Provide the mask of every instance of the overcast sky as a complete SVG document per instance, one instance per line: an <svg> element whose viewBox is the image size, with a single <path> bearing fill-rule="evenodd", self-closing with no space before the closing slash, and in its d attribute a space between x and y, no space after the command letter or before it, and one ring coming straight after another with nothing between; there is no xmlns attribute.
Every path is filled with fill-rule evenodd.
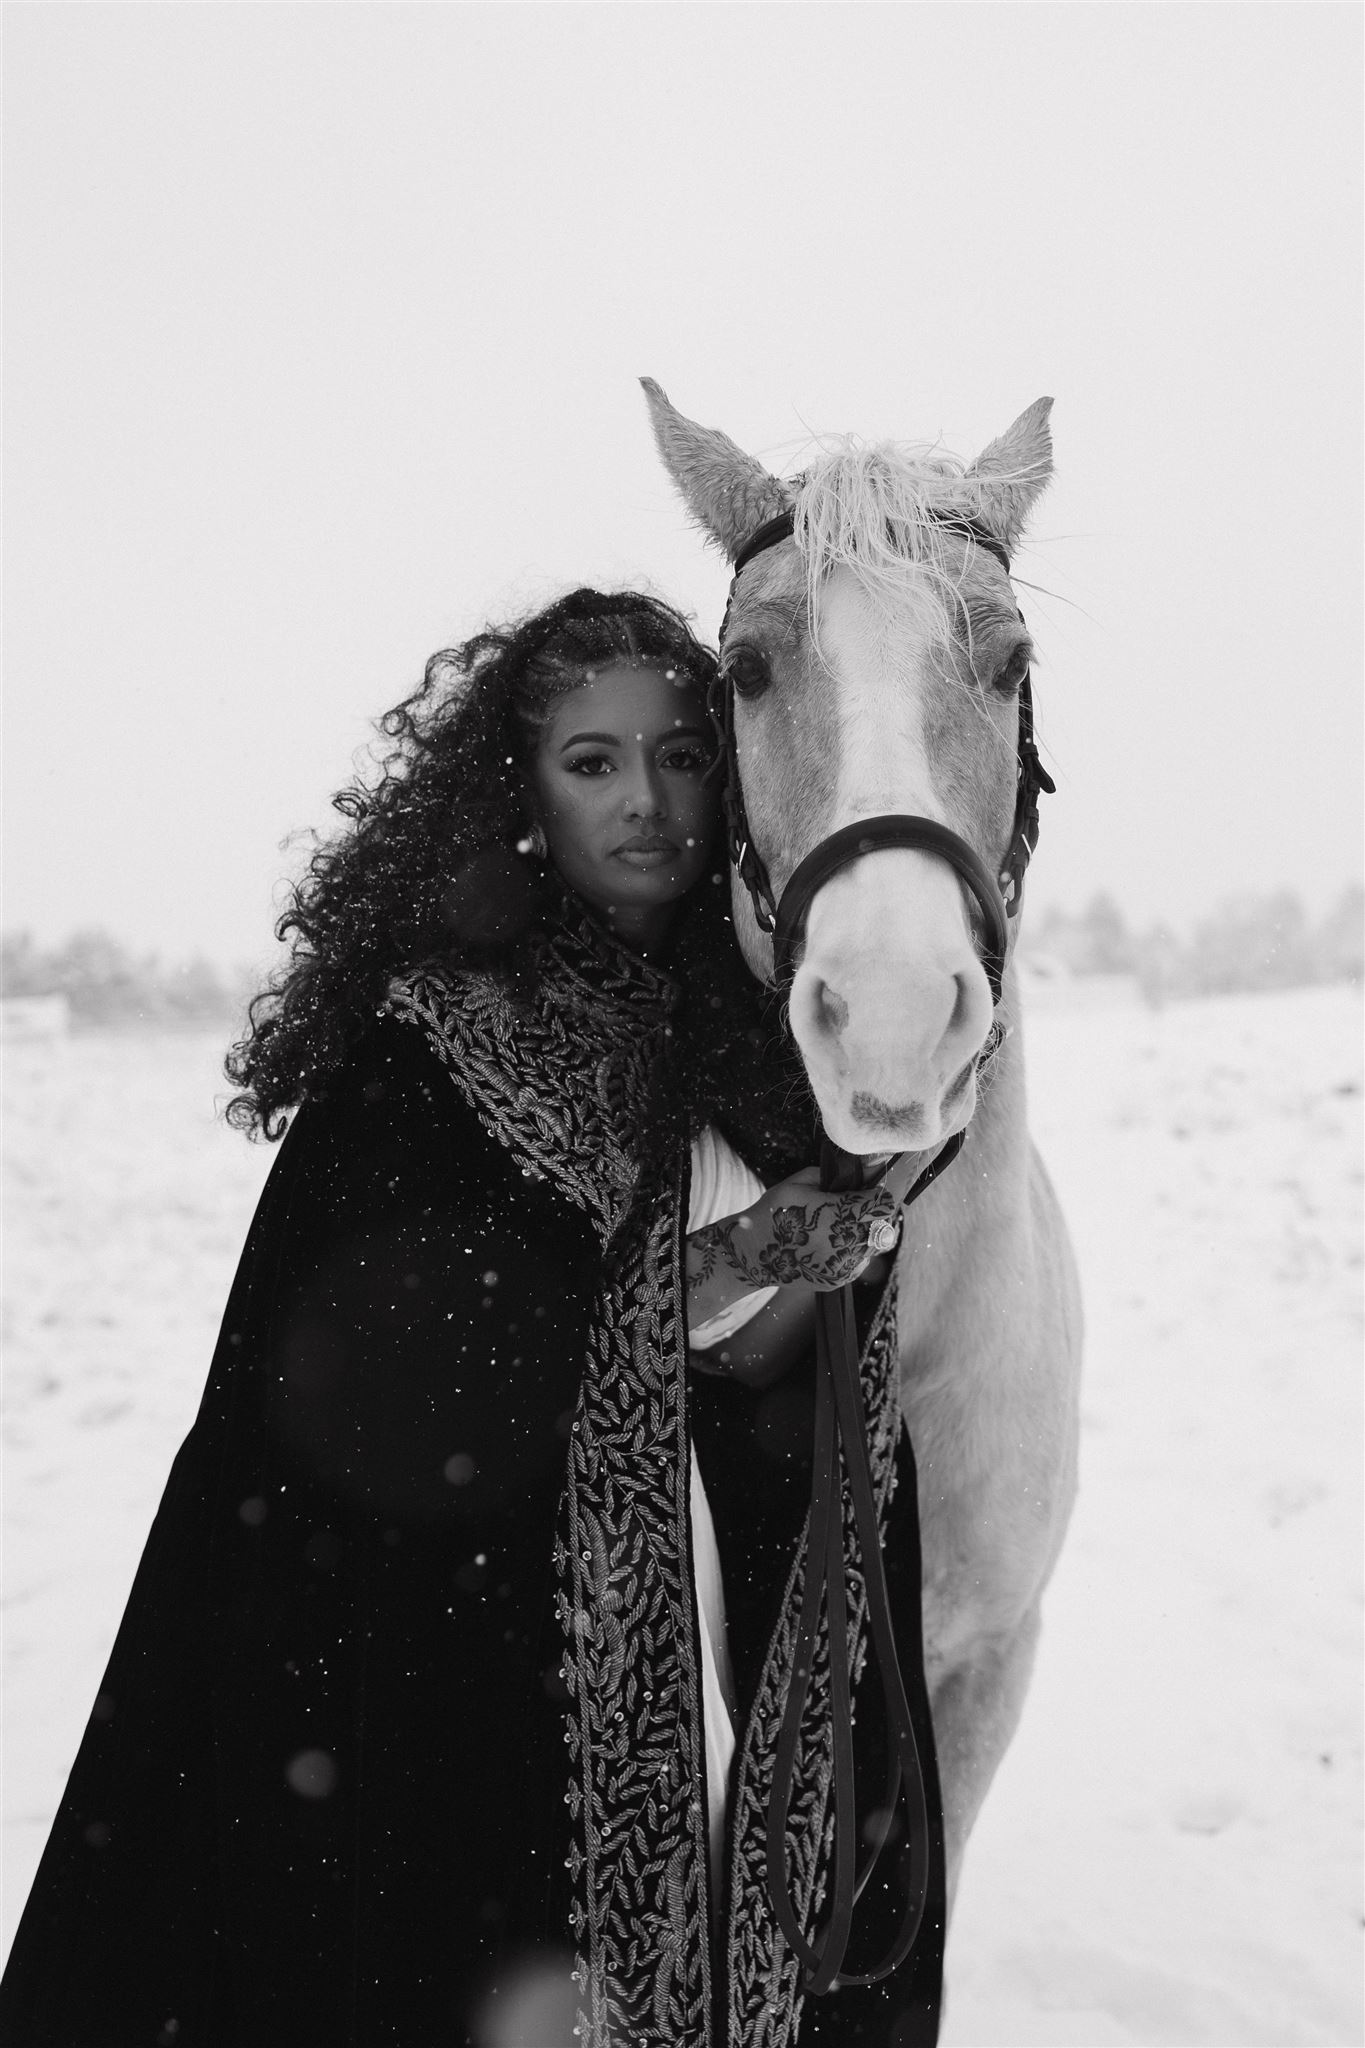
<svg viewBox="0 0 1365 2048"><path fill-rule="evenodd" d="M1317 909L1361 873L1361 227L1358 101L1362 16L1356 5L116 5L11 7L7 27L7 923L49 940L90 922L178 957L262 958L291 831L321 825L373 717L413 686L429 651L576 581L648 582L717 630L726 572L690 529L654 457L637 376L653 373L683 410L786 469L818 430L944 441L968 456L1042 392L1053 394L1058 473L1021 560L1044 750L1055 774L1030 901L1076 908L1105 886L1135 919L1185 924L1231 892L1293 886Z"/></svg>

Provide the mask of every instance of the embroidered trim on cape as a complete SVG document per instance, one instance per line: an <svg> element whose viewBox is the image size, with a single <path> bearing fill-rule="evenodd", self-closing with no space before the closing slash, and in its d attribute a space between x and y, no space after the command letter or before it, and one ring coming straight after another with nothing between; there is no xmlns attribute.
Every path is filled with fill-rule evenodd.
<svg viewBox="0 0 1365 2048"><path fill-rule="evenodd" d="M608 1251L570 1443L555 1560L562 1584L555 1603L564 1636L572 1880L579 2038L590 2048L710 2048L712 1999L702 1705L690 1547L686 1340L681 1263L682 1172L650 1205L648 1226L620 1236L639 1178L632 1149L664 1050L665 1009L619 1001L571 975L544 974L535 1010L517 1009L488 977L406 976L390 988L388 1010L419 1025L471 1107L528 1172L544 1175L592 1218Z"/></svg>

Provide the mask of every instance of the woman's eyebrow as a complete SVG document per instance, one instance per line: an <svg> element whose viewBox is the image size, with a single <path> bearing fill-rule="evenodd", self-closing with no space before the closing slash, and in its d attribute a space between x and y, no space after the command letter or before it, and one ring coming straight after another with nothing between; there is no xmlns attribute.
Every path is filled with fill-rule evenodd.
<svg viewBox="0 0 1365 2048"><path fill-rule="evenodd" d="M660 745L682 738L710 739L711 735L708 727L702 724L688 725L678 723L659 734L654 743ZM568 736L561 743L561 753L580 743L589 743L614 747L618 747L624 743L620 735L616 734L593 732L580 732Z"/></svg>

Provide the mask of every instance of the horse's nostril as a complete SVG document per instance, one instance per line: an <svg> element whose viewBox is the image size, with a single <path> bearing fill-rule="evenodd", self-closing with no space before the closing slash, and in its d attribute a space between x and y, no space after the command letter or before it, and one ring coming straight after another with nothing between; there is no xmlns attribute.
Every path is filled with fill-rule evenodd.
<svg viewBox="0 0 1365 2048"><path fill-rule="evenodd" d="M846 1028L849 1018L849 1010L846 1001L827 984L822 981L817 998L817 1008L821 1024L832 1035L837 1036Z"/></svg>
<svg viewBox="0 0 1365 2048"><path fill-rule="evenodd" d="M944 1038L960 1048L966 1046L975 1052L983 1041L990 1025L992 1005L988 983L978 964L954 975L954 1001Z"/></svg>

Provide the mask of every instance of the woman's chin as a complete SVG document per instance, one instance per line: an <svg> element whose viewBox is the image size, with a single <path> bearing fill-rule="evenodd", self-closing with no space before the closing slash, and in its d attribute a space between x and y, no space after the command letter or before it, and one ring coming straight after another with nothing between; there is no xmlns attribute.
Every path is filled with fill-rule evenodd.
<svg viewBox="0 0 1365 2048"><path fill-rule="evenodd" d="M648 867L628 865L619 860L591 893L586 889L579 890L591 906L610 916L627 909L660 908L680 903L702 878L677 862Z"/></svg>

